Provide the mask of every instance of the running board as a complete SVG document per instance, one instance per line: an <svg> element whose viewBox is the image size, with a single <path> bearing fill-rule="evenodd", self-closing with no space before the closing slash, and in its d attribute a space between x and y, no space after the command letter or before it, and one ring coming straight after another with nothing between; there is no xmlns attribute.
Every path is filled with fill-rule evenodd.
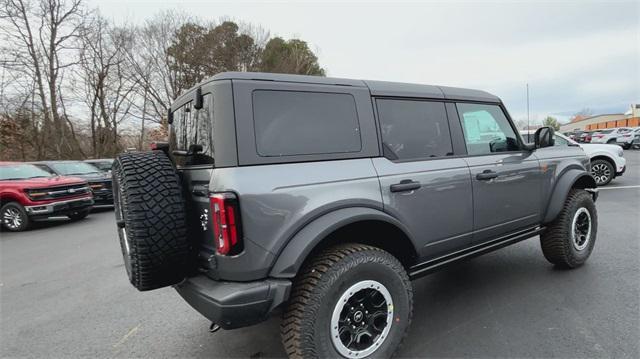
<svg viewBox="0 0 640 359"><path fill-rule="evenodd" d="M543 231L545 227L536 227L521 231L487 242L468 248L412 266L409 270L409 277L413 280L438 270L448 265L458 261L471 258L500 249L509 245L519 242L537 235Z"/></svg>

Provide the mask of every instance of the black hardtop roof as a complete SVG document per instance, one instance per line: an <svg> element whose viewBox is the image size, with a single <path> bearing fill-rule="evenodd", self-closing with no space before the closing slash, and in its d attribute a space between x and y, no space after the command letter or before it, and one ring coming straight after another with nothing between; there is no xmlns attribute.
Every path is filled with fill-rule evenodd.
<svg viewBox="0 0 640 359"><path fill-rule="evenodd" d="M361 87L367 87L373 96L412 97L486 102L501 103L500 99L496 96L484 91L471 89L442 86L428 85L394 82L349 79L315 76L270 73L250 72L222 72L205 80L186 92L182 97L191 93L194 89L212 81L229 80L246 80L273 81L316 84Z"/></svg>

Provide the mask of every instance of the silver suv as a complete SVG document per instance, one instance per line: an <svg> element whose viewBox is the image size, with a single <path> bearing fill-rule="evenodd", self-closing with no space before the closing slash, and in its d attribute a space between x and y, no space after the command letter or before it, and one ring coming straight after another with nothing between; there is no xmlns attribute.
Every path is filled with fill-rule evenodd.
<svg viewBox="0 0 640 359"><path fill-rule="evenodd" d="M283 313L281 330L285 349L291 357L392 357L410 326L413 302L411 280L462 259L472 257L539 235L544 256L557 267L577 268L587 260L594 246L597 232L596 185L588 170L589 160L580 147L554 147L554 130L544 127L535 134L533 144L524 144L500 99L483 91L436 86L289 75L250 73L222 73L201 83L176 100L169 111L170 143L157 144L154 151L121 154L114 163L113 172L117 226L126 269L131 283L141 291L172 285L192 307L213 322L212 327L230 329L256 324L274 313Z"/></svg>

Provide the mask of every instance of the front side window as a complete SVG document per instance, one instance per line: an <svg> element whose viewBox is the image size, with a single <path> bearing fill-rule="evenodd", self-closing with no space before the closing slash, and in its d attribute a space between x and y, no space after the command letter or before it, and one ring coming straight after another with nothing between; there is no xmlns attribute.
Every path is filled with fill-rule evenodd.
<svg viewBox="0 0 640 359"><path fill-rule="evenodd" d="M554 146L568 146L569 144L569 142L563 137L555 135L555 141Z"/></svg>
<svg viewBox="0 0 640 359"><path fill-rule="evenodd" d="M458 103L457 108L461 121L467 149L469 155L478 155L521 150L515 133L503 111L499 106L494 105Z"/></svg>
<svg viewBox="0 0 640 359"><path fill-rule="evenodd" d="M336 93L263 90L255 90L253 94L253 113L257 153L263 157L323 154L358 152L362 149L362 144L355 100L351 94Z"/></svg>
<svg viewBox="0 0 640 359"><path fill-rule="evenodd" d="M173 122L170 129L170 147L172 151L183 151L190 154L187 156L175 156L176 165L214 164L213 137L212 129L213 127L212 94L208 93L203 96L203 107L197 111L193 106L193 102L187 103L173 112ZM202 146L202 151L193 153L193 145L198 145Z"/></svg>
<svg viewBox="0 0 640 359"><path fill-rule="evenodd" d="M388 158L392 160L403 160L422 159L447 156L453 155L451 136L444 103L439 102L386 99L377 99L377 104L380 121L384 154Z"/></svg>

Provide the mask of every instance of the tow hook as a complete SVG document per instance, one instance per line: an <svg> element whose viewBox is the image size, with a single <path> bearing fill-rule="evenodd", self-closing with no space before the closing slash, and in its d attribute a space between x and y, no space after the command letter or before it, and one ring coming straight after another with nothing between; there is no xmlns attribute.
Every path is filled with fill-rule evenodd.
<svg viewBox="0 0 640 359"><path fill-rule="evenodd" d="M212 322L209 328L209 332L213 334L214 333L221 329L221 327L215 323Z"/></svg>

